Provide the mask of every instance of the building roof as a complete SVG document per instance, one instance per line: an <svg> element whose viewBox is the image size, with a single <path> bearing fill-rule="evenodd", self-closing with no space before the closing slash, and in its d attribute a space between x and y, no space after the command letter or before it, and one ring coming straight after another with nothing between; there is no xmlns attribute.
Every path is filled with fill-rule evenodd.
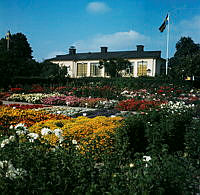
<svg viewBox="0 0 200 195"><path fill-rule="evenodd" d="M71 61L90 60L100 60L119 59L119 58L123 59L127 59L146 58L153 58L153 59L157 58L161 58L161 51L137 51L139 50L133 51L125 51L107 52L107 49L106 52L97 52L79 53L71 53L64 55L58 55L54 58L48 59L51 61Z"/></svg>

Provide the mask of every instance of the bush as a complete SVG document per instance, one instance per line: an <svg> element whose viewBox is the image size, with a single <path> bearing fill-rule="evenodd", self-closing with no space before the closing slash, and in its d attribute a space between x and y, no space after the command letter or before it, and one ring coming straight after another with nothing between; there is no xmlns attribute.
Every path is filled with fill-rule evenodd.
<svg viewBox="0 0 200 195"><path fill-rule="evenodd" d="M117 129L116 133L117 147L121 147L125 153L129 153L133 156L134 153L139 152L146 152L147 142L147 140L145 136L146 126L146 117L142 115L133 115L126 118L125 118L124 122L124 126L121 128Z"/></svg>
<svg viewBox="0 0 200 195"><path fill-rule="evenodd" d="M192 113L190 112L176 113L172 114L163 112L158 112L154 111L150 113L149 112L148 119L146 133L146 137L148 138L149 148L151 150L161 151L162 145L167 145L169 152L172 153L178 151L184 151L184 144L185 140L184 137L186 132L186 128L191 125L190 124L192 120Z"/></svg>

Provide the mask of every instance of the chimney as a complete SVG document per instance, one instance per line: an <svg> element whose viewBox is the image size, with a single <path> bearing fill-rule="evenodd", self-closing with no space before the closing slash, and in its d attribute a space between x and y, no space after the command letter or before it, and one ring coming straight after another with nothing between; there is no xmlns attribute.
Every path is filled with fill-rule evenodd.
<svg viewBox="0 0 200 195"><path fill-rule="evenodd" d="M107 53L108 47L101 47L101 53Z"/></svg>
<svg viewBox="0 0 200 195"><path fill-rule="evenodd" d="M137 45L137 52L143 52L144 50L144 46L142 45Z"/></svg>
<svg viewBox="0 0 200 195"><path fill-rule="evenodd" d="M69 54L71 55L75 55L76 53L76 48L73 46L72 45L69 49Z"/></svg>

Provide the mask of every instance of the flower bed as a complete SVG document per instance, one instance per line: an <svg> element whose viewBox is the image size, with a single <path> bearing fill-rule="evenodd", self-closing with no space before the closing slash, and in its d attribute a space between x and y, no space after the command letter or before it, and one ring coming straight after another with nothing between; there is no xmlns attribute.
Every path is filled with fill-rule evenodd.
<svg viewBox="0 0 200 195"><path fill-rule="evenodd" d="M141 111L153 109L158 108L158 106L162 104L164 102L160 101L153 101L143 100L127 99L129 100L120 101L116 107L118 110L125 111Z"/></svg>
<svg viewBox="0 0 200 195"><path fill-rule="evenodd" d="M44 121L42 120L57 119L68 119L70 118L64 115L57 115L48 113L44 111L25 110L14 108L7 106L0 106L0 126L5 129L10 127L11 125L15 125L19 123L23 123L27 126L29 127L30 126L37 122Z"/></svg>
<svg viewBox="0 0 200 195"><path fill-rule="evenodd" d="M101 116L90 119L82 116L77 118L65 120L56 120L42 121L33 125L29 129L30 132L37 133L41 139L42 142L47 142L53 146L58 146L62 143L62 147L68 147L64 142L65 138L72 141L75 140L76 144L80 149L82 151L95 151L96 147L100 149L98 152L105 150L112 146L112 141L111 136L116 128L122 125L121 120L123 119L120 117L113 117L113 118ZM59 137L54 131L60 132Z"/></svg>
<svg viewBox="0 0 200 195"><path fill-rule="evenodd" d="M12 101L18 101L22 102L35 103L39 104L42 103L42 99L53 96L56 96L60 94L48 94L38 93L34 93L32 94L12 94L9 98L8 96L7 100Z"/></svg>
<svg viewBox="0 0 200 195"><path fill-rule="evenodd" d="M199 146L200 134L199 109L199 91L189 91L169 86L165 86L139 90L125 89L117 100L110 101L112 105L122 99L118 104L118 111L106 107L108 99L95 98L91 95L94 91L90 87L74 88L79 94L85 93L75 98L71 87L65 87L57 88L60 94L52 94L48 97L43 93L39 99L27 94L28 100L35 102L45 100L50 105L60 104L65 105L67 99L68 105L82 106L82 108L78 107L59 106L36 108L38 111L26 109L34 106L24 106L25 110L6 106L0 107L1 136L0 141L0 189L2 194L25 193L41 194L46 193L54 194L58 193L71 194L162 194L199 194ZM123 118L114 116L123 113L129 113ZM75 117L71 118L61 115L63 114ZM96 115L105 115L111 117L105 117ZM125 100L125 98L134 98ZM129 110L121 112L121 110Z"/></svg>
<svg viewBox="0 0 200 195"><path fill-rule="evenodd" d="M9 104L6 106L14 108L18 108L26 110L29 109L35 109L47 107L49 106L37 104L35 105L21 104L20 104Z"/></svg>

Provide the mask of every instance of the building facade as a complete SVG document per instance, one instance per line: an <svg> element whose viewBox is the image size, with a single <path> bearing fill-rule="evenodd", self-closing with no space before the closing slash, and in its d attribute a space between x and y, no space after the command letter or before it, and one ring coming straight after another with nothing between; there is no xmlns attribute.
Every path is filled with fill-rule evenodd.
<svg viewBox="0 0 200 195"><path fill-rule="evenodd" d="M59 66L66 66L68 70L68 76L73 78L88 77L110 77L105 71L104 67L99 68L99 62L102 60L126 59L131 63L131 67L121 72L122 76L127 77L151 76L153 76L160 74L166 70L164 70L165 64L165 60L161 56L161 51L144 51L144 45L137 45L137 50L133 51L124 51L108 52L108 47L101 47L101 51L99 52L77 53L75 47L69 47L69 54L63 55L58 55L54 58L48 60L54 63L59 64Z"/></svg>

